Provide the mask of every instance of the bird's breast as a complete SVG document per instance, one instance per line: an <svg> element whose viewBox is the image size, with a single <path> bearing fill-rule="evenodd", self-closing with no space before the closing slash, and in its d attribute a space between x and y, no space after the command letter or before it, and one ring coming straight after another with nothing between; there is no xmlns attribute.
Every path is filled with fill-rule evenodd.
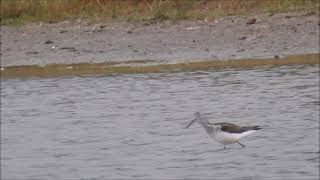
<svg viewBox="0 0 320 180"><path fill-rule="evenodd" d="M212 137L219 142L223 144L229 144L237 142L242 136L241 135L241 134L235 133L231 133L220 131L213 134L212 133Z"/></svg>

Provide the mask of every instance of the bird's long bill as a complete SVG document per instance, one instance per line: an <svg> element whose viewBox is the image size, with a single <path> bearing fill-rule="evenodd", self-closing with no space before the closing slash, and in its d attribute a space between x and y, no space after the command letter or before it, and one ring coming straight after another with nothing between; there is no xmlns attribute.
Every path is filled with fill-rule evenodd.
<svg viewBox="0 0 320 180"><path fill-rule="evenodd" d="M197 119L193 119L185 128L186 129L190 127Z"/></svg>

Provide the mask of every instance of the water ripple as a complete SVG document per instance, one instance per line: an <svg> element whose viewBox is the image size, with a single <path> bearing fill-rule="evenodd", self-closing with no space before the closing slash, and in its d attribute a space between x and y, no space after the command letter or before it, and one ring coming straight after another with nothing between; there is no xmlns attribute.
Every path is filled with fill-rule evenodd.
<svg viewBox="0 0 320 180"><path fill-rule="evenodd" d="M315 179L319 177L319 66L314 66L284 66L276 68L265 68L246 70L233 69L223 70L170 73L137 74L113 76L96 76L19 80L1 80L1 178L6 179L157 179L248 179ZM247 125L261 125L263 129L242 141L247 147L242 148L235 144L225 149L206 135L198 124L187 129L183 128L192 120L194 111L199 111L212 122L232 122Z"/></svg>

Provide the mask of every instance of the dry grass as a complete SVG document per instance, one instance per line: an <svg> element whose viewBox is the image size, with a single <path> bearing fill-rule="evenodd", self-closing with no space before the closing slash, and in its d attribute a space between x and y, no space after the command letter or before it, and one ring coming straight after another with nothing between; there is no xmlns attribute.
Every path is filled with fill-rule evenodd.
<svg viewBox="0 0 320 180"><path fill-rule="evenodd" d="M202 19L235 14L241 14L261 12L269 12L306 11L315 11L319 12L319 0L213 0L128 0L1 0L1 24L20 24L25 22L36 21L54 22L67 19L80 18L87 18L100 21L110 20L131 21L139 21L156 22L164 20L170 20L175 21L183 19Z"/></svg>

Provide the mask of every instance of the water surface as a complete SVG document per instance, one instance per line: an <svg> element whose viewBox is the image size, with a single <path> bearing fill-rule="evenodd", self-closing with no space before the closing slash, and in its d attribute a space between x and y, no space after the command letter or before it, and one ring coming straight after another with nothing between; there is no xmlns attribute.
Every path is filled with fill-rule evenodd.
<svg viewBox="0 0 320 180"><path fill-rule="evenodd" d="M80 178L113 179L163 179L182 178L197 179L201 178L210 179L317 179L319 175L319 66L301 66L284 66L276 68L261 68L245 70L228 69L211 71L197 71L191 72L138 74L111 76L62 77L41 79L37 78L25 80L15 79L1 81L1 179L76 179ZM183 129L190 121L197 110L213 122L226 121L246 125L261 125L263 129L240 141L247 146L243 148L236 144L223 151L223 146L211 140L197 123L188 129Z"/></svg>

